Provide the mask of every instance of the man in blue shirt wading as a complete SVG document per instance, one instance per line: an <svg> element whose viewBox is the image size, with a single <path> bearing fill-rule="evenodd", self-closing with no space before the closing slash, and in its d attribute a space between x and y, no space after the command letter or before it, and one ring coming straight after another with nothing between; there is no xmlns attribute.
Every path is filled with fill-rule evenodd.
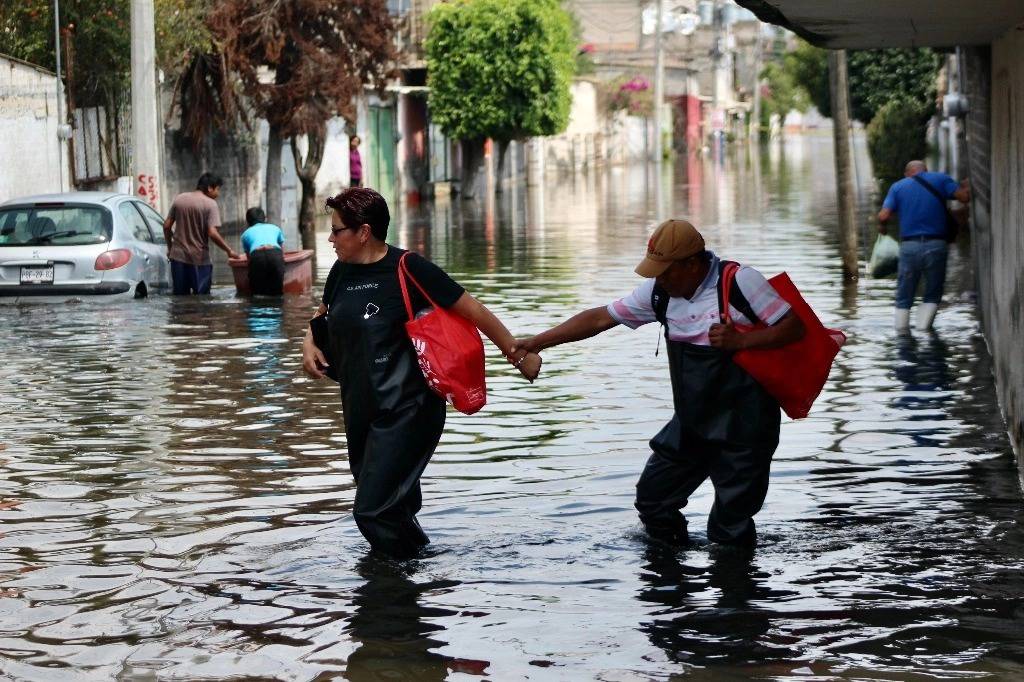
<svg viewBox="0 0 1024 682"><path fill-rule="evenodd" d="M945 202L951 198L967 204L971 197L966 182L960 184L944 173L928 172L924 161L914 160L906 164L904 178L891 186L878 215L880 234L888 234L887 222L898 213L901 241L895 307L895 327L898 332L909 331L910 310L920 279L924 276L925 286L921 304L918 309L917 328L923 332L931 328L944 288L948 247L947 242L947 210Z"/></svg>
<svg viewBox="0 0 1024 682"><path fill-rule="evenodd" d="M257 207L246 210L246 221L249 227L243 233L241 237L242 246L248 256L248 274L251 292L255 295L267 295L278 296L282 295L285 266L283 254L284 237L281 229L276 225L267 223L264 211Z"/></svg>

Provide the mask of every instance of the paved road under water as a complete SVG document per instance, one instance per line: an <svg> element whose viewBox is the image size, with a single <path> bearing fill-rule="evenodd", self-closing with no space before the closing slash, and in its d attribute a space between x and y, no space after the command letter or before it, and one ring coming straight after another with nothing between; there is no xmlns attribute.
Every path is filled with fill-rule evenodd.
<svg viewBox="0 0 1024 682"><path fill-rule="evenodd" d="M970 277L954 253L949 294L934 335L897 341L890 329L893 282L865 280L846 290L839 283L829 139L792 140L755 160L730 157L720 169L694 160L666 171L663 193L643 169L618 169L550 184L541 192L509 191L490 205L432 205L398 215L393 240L426 253L488 304L516 331L539 330L584 307L613 300L639 283L632 272L657 211L693 217L715 250L772 274L786 268L827 323L844 328L850 337L810 418L784 422L766 506L758 517L761 542L752 555L709 546L702 533L712 494L706 483L688 508L696 545L677 554L646 545L632 508L633 486L648 453L646 442L671 415L665 354L655 357L657 328L615 329L591 341L548 351L542 379L532 386L514 376L490 348L490 405L475 417L450 413L447 431L424 478L422 523L434 541L424 558L401 565L370 559L349 514L353 498L337 390L303 378L297 353L312 299L266 302L237 299L228 285L209 298L0 308L0 443L0 677L15 679L412 679L577 680L720 679L847 679L1020 678L1024 673L1024 513L1018 475L998 414L989 365L970 298L959 293Z"/></svg>

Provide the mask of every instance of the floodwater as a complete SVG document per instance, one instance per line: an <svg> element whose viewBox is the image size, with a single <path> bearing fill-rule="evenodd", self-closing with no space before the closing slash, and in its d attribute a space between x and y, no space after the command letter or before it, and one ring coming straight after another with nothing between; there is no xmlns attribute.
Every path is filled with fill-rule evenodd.
<svg viewBox="0 0 1024 682"><path fill-rule="evenodd" d="M489 348L490 405L471 418L450 411L446 433L425 475L422 523L434 542L418 560L399 564L371 558L349 514L354 496L336 387L304 378L298 348L313 301L308 296L279 302L238 299L226 283L209 298L0 308L0 411L0 678L21 680L184 679L521 680L807 679L1020 679L1024 671L1024 510L1016 466L998 414L989 363L966 285L971 279L957 250L936 334L899 341L891 331L892 279L841 286L834 223L830 142L825 137L788 140L755 156L732 154L720 165L684 158L657 179L640 167L579 174L534 191L514 187L490 203L437 203L398 211L392 240L433 258L518 332L538 331L581 309L623 296L639 282L632 272L657 214L692 217L717 252L772 273L786 269L825 321L850 336L809 419L784 422L756 551L746 553L708 545L703 530L713 494L702 486L688 508L695 545L676 553L646 544L632 507L633 487L648 454L647 441L671 415L666 355L655 356L657 328L615 329L587 342L548 350L540 381L527 385ZM320 273L331 265L323 226Z"/></svg>

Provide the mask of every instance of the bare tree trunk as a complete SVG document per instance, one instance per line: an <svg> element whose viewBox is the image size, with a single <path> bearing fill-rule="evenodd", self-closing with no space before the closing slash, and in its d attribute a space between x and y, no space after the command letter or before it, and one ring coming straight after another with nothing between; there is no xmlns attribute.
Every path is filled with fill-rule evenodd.
<svg viewBox="0 0 1024 682"><path fill-rule="evenodd" d="M510 140L498 140L498 158L497 167L495 175L495 191L500 194L503 190L505 167L507 154L510 144Z"/></svg>
<svg viewBox="0 0 1024 682"><path fill-rule="evenodd" d="M281 224L282 201L281 188L282 162L281 158L282 150L282 140L279 127L271 124L268 139L268 152L266 174L266 212L268 221L274 224Z"/></svg>
<svg viewBox="0 0 1024 682"><path fill-rule="evenodd" d="M483 159L483 150L484 140L480 138L460 140L462 152L462 169L461 192L463 200L470 200L475 198Z"/></svg>
<svg viewBox="0 0 1024 682"><path fill-rule="evenodd" d="M316 267L315 253L316 178L322 161L327 133L326 124L322 124L318 129L307 134L307 148L305 159L301 159L297 138L291 138L291 147L297 173L302 190L299 211L299 230L303 249L314 249L314 272Z"/></svg>

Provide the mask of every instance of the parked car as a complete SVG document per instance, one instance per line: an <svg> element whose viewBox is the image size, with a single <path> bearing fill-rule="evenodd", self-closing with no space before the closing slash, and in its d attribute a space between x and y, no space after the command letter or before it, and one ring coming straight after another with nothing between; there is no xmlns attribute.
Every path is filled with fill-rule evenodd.
<svg viewBox="0 0 1024 682"><path fill-rule="evenodd" d="M139 297L170 288L170 271L160 215L147 204L132 195L98 192L71 192L14 199L0 204L0 302L38 300L63 300L90 296Z"/></svg>

